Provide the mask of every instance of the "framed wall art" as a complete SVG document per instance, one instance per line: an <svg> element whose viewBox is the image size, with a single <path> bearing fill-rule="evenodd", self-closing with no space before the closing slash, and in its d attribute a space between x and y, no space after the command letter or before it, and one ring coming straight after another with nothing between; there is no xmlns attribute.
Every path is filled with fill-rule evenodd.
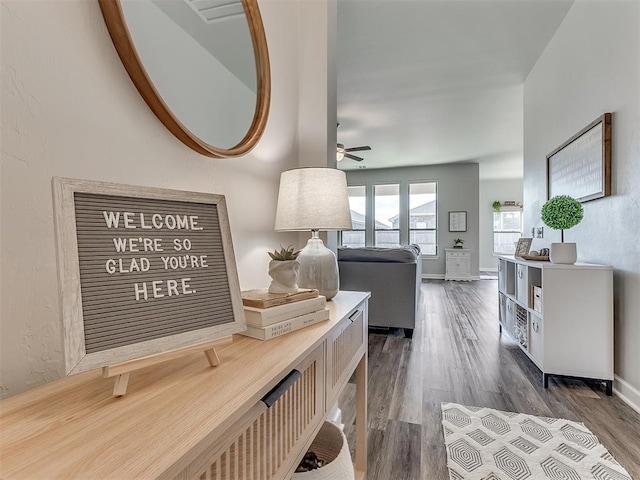
<svg viewBox="0 0 640 480"><path fill-rule="evenodd" d="M467 232L467 211L449 211L449 232Z"/></svg>
<svg viewBox="0 0 640 480"><path fill-rule="evenodd" d="M584 202L611 195L611 113L605 113L553 151L547 157L547 199L560 195L568 195L582 202Z"/></svg>
<svg viewBox="0 0 640 480"><path fill-rule="evenodd" d="M245 330L242 302L225 201L221 195L114 184L55 177L52 182L57 245L59 284L62 315L66 374L71 374L186 348L204 342L220 339Z"/></svg>

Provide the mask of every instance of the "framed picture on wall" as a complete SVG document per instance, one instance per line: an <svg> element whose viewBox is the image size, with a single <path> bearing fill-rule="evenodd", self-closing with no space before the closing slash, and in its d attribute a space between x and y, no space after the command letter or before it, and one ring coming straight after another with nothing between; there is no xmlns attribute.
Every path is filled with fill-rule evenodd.
<svg viewBox="0 0 640 480"><path fill-rule="evenodd" d="M558 195L568 195L582 202L588 201L611 195L611 113L606 113L599 117L553 151L547 157L547 195L549 199Z"/></svg>
<svg viewBox="0 0 640 480"><path fill-rule="evenodd" d="M449 211L449 232L467 232L467 211Z"/></svg>

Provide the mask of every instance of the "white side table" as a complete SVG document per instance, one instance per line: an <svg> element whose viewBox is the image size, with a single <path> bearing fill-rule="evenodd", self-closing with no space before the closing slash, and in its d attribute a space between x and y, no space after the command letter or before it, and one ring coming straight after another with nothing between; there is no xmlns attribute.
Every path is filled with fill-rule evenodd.
<svg viewBox="0 0 640 480"><path fill-rule="evenodd" d="M446 248L446 265L445 280L472 281L471 272L471 249Z"/></svg>

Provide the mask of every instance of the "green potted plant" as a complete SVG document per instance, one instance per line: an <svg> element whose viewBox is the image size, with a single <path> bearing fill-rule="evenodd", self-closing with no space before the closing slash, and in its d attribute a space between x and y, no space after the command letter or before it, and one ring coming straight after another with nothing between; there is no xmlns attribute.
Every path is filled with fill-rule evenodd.
<svg viewBox="0 0 640 480"><path fill-rule="evenodd" d="M453 240L454 246L453 244L453 248L463 249L464 240L459 238L457 238Z"/></svg>
<svg viewBox="0 0 640 480"><path fill-rule="evenodd" d="M500 212L501 210L501 202L497 200L492 203L492 208L494 212Z"/></svg>
<svg viewBox="0 0 640 480"><path fill-rule="evenodd" d="M281 250L275 250L272 252L267 252L271 260L269 264L269 274L272 280L268 290L269 293L294 293L298 291L297 278L299 270L299 262L296 260L301 251L295 251L292 245L286 248L281 246Z"/></svg>
<svg viewBox="0 0 640 480"><path fill-rule="evenodd" d="M571 228L580 223L583 218L583 208L580 202L573 198L567 195L560 195L552 198L545 203L541 210L541 219L548 227L561 231L561 243L552 243L550 250L550 260L552 263L573 264L577 259L576 243L564 243L564 230Z"/></svg>

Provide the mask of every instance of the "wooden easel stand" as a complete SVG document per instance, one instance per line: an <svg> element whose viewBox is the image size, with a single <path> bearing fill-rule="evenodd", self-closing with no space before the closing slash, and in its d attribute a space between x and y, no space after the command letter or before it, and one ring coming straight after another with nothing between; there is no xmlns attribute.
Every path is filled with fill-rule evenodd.
<svg viewBox="0 0 640 480"><path fill-rule="evenodd" d="M132 360L103 367L103 377L106 378L116 377L113 393L113 396L122 396L126 394L130 372L177 358L196 352L202 351L205 355L210 366L215 367L221 363L215 348L232 342L232 336L230 335L213 340L193 345Z"/></svg>

